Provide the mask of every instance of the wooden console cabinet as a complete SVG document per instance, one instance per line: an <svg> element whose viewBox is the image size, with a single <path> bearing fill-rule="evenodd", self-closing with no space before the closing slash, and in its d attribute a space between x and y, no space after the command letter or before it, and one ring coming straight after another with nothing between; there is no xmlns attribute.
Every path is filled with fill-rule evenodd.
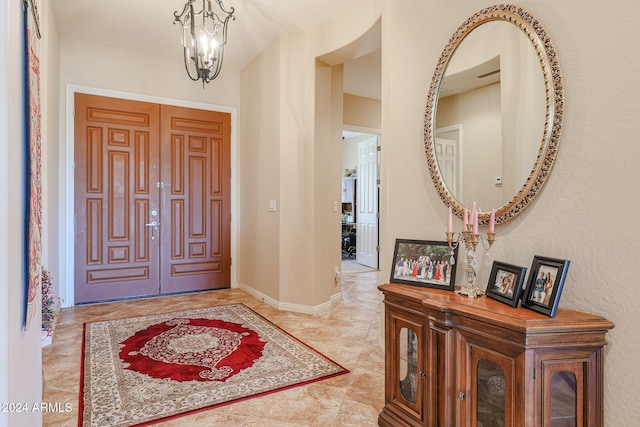
<svg viewBox="0 0 640 427"><path fill-rule="evenodd" d="M599 316L562 309L552 318L524 308L515 309L485 296L473 299L448 291L391 283L379 286L384 295L385 309L385 406L379 417L379 426L472 426L483 427L506 426L551 426L555 427L604 426L603 407L603 356L606 332L614 327L613 323Z"/></svg>

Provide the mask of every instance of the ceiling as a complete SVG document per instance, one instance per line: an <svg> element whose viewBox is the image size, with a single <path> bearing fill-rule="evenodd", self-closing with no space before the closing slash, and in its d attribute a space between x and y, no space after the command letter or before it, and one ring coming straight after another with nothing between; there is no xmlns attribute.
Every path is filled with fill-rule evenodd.
<svg viewBox="0 0 640 427"><path fill-rule="evenodd" d="M182 52L179 42L179 28L173 24L175 11L181 12L186 0L51 0L55 12L60 38L80 39L87 42L174 58L182 63ZM275 40L285 34L303 31L333 20L351 10L360 0L224 0L224 6L235 9L236 20L229 22L228 37L222 72L226 69L239 71ZM380 99L379 74L379 63L380 57L379 52L370 57L359 58L355 63L345 67L345 92ZM363 78L348 77L347 69L360 73L371 69L371 61L378 61L377 67L373 68L374 75ZM372 81L370 85L362 85L363 81Z"/></svg>

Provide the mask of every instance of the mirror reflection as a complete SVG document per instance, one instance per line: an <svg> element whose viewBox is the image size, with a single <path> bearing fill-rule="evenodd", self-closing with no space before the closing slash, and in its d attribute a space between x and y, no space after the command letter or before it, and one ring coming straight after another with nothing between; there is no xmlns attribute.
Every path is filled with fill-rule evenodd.
<svg viewBox="0 0 640 427"><path fill-rule="evenodd" d="M478 217L480 226L488 224L492 209L496 208L496 224L504 223L518 216L537 196L548 178L557 155L564 111L563 85L558 58L551 41L539 21L518 6L505 4L484 8L466 20L449 39L435 68L425 110L425 149L431 178L441 199L459 218L476 201L479 207Z"/></svg>
<svg viewBox="0 0 640 427"><path fill-rule="evenodd" d="M533 168L544 134L546 107L545 81L539 57L530 40L517 26L505 21L490 21L477 26L462 40L449 60L439 88L434 126L435 154L442 179L453 197L464 206L468 207L476 200L483 212L505 205L525 183Z"/></svg>

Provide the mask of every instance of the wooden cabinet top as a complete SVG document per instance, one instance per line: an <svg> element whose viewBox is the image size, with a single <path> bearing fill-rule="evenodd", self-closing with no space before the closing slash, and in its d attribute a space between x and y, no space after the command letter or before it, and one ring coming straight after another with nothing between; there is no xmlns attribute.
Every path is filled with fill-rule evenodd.
<svg viewBox="0 0 640 427"><path fill-rule="evenodd" d="M483 296L474 299L446 290L434 289L395 283L388 283L378 287L384 294L386 303L411 308L415 311L421 309L424 314L445 324L469 325L493 327L497 331L502 331L521 336L525 338L533 335L566 334L595 334L600 338L593 336L585 341L604 341L604 334L615 326L612 322L600 316L561 308L557 312L553 318L522 307L513 308L496 300Z"/></svg>

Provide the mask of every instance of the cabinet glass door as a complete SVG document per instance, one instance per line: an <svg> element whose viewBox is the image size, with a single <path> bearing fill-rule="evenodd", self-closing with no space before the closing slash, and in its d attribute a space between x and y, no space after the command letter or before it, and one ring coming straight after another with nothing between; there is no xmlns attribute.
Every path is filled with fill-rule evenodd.
<svg viewBox="0 0 640 427"><path fill-rule="evenodd" d="M461 404L461 409L467 417L460 425L483 427L502 427L516 425L514 406L515 384L514 375L515 363L514 359L503 354L473 345L468 345L467 349L469 356L467 360L468 365L467 390L468 396L460 396Z"/></svg>
<svg viewBox="0 0 640 427"><path fill-rule="evenodd" d="M585 425L585 421L589 418L590 403L586 393L585 374L589 369L589 359L575 361L542 361L543 377L543 389L548 391L541 396L543 407L543 425L553 427L573 427Z"/></svg>
<svg viewBox="0 0 640 427"><path fill-rule="evenodd" d="M577 427L577 379L573 372L562 371L554 374L551 380L551 397L550 401L551 421L551 427Z"/></svg>
<svg viewBox="0 0 640 427"><path fill-rule="evenodd" d="M500 427L505 426L505 374L503 368L490 360L483 359L478 361L476 375L476 414L477 426L488 427Z"/></svg>
<svg viewBox="0 0 640 427"><path fill-rule="evenodd" d="M424 356L424 328L421 318L399 311L390 311L387 320L391 328L393 338L390 342L387 358L393 367L391 373L387 377L387 388L385 398L389 404L393 405L395 411L416 420L423 420L425 412L424 391L425 387Z"/></svg>
<svg viewBox="0 0 640 427"><path fill-rule="evenodd" d="M418 369L418 338L415 332L411 329L404 327L400 329L399 347L400 389L401 396L409 403L415 404L418 397L419 370Z"/></svg>

